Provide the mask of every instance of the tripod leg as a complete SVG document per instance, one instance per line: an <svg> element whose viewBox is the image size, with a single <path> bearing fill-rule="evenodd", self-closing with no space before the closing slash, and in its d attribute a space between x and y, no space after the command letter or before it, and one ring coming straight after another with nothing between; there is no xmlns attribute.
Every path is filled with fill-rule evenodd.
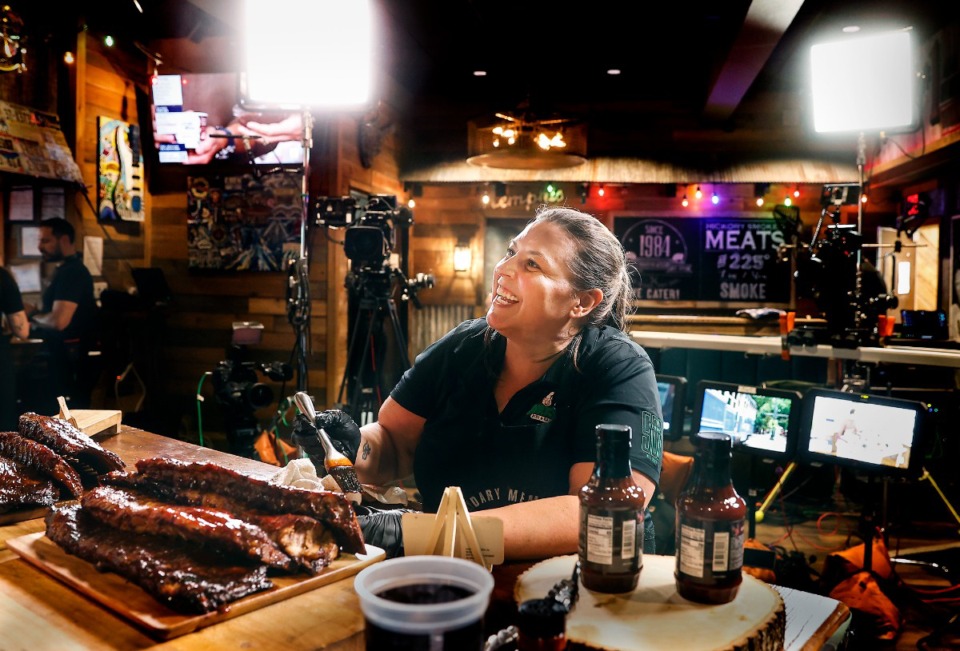
<svg viewBox="0 0 960 651"><path fill-rule="evenodd" d="M367 423L360 411L361 397L364 391L364 373L367 361L367 356L370 351L371 345L371 339L373 335L375 325L379 322L377 315L376 308L367 311L368 315L368 325L363 347L358 363L357 372L350 394L350 414L356 422L362 425Z"/></svg>
<svg viewBox="0 0 960 651"><path fill-rule="evenodd" d="M784 483L796 467L795 462L790 462L774 486L756 511L755 516L756 522L763 522L765 512L770 506L782 490Z"/></svg>
<svg viewBox="0 0 960 651"><path fill-rule="evenodd" d="M344 394L348 384L348 379L350 375L350 366L357 339L359 327L361 321L362 309L358 308L357 314L354 320L353 330L351 335L346 358L346 364L340 387L338 392L337 401L340 404L345 404Z"/></svg>
<svg viewBox="0 0 960 651"><path fill-rule="evenodd" d="M960 524L960 516L934 479L933 477L925 467L923 473L920 479L929 481L943 502L945 504L956 521Z"/></svg>
<svg viewBox="0 0 960 651"><path fill-rule="evenodd" d="M388 302L389 313L394 333L396 344L398 348L401 359L404 363L404 369L410 368L410 364L406 342L402 332L396 307L394 302L391 298Z"/></svg>

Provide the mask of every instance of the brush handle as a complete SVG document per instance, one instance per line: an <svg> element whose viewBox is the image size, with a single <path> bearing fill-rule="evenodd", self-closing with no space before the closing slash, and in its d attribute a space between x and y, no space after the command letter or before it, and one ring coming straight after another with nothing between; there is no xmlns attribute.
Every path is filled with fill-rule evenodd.
<svg viewBox="0 0 960 651"><path fill-rule="evenodd" d="M311 425L315 425L317 414L311 398L306 392L300 391L295 394L294 399L295 403L302 414L303 413L310 421Z"/></svg>

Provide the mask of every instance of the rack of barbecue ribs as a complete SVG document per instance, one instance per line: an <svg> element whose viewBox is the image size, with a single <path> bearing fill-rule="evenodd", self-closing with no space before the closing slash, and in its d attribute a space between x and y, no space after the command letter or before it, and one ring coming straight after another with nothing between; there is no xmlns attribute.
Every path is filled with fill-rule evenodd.
<svg viewBox="0 0 960 651"><path fill-rule="evenodd" d="M125 469L125 463L115 454L105 449L69 422L29 412L20 416L17 432L0 432L0 514L11 512L25 513L28 509L51 506L60 499L75 499L81 496L83 489L99 485L102 474Z"/></svg>
<svg viewBox="0 0 960 651"><path fill-rule="evenodd" d="M28 412L21 415L19 419L19 433L23 436L45 445L70 461L73 466L81 468L89 474L98 475L113 471L124 470L125 463L114 453L103 448L99 444L68 421ZM94 476L92 483L96 483Z"/></svg>
<svg viewBox="0 0 960 651"><path fill-rule="evenodd" d="M70 554L94 564L97 568L114 572L136 584L166 606L183 613L203 613L225 609L233 600L273 587L270 574L319 573L343 552L360 553L366 550L352 504L342 493L314 491L272 484L211 463L191 463L160 457L140 460L136 472L115 471L100 477L102 486L88 489L78 502L55 506L47 517L46 536Z"/></svg>

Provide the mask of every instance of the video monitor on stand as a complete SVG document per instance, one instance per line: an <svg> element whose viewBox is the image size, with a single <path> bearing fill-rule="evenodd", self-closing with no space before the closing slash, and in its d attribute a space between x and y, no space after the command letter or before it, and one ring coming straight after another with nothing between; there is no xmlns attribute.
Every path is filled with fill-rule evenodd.
<svg viewBox="0 0 960 651"><path fill-rule="evenodd" d="M682 438L684 430L686 391L687 380L683 377L670 375L656 374L663 420L663 440L674 441Z"/></svg>
<svg viewBox="0 0 960 651"><path fill-rule="evenodd" d="M922 402L860 393L822 389L812 389L805 394L798 447L797 461L814 465L830 464L866 472L870 477L916 479L923 473L920 447L927 411L926 407ZM862 536L865 542L864 570L870 571L871 567L872 540L877 525L873 521L873 504L865 504L862 509ZM865 494L869 496L881 491L868 490ZM886 501L886 490L882 490L883 498ZM886 513L885 503L881 512Z"/></svg>
<svg viewBox="0 0 960 651"><path fill-rule="evenodd" d="M765 511L779 493L783 484L796 466L792 460L795 453L801 408L801 396L797 391L703 380L698 385L691 439L695 441L698 431L724 432L731 435L733 452L748 455L751 459L751 476L757 460L769 463L783 462L788 464L761 504L755 509L757 491L752 484L748 489L751 516L749 536L753 537L755 523L763 520Z"/></svg>
<svg viewBox="0 0 960 651"><path fill-rule="evenodd" d="M798 461L811 464L830 464L853 468L882 475L914 478L919 477L921 458L918 450L926 409L922 402L857 393L812 388L806 395L799 437Z"/></svg>
<svg viewBox="0 0 960 651"><path fill-rule="evenodd" d="M767 459L788 461L793 458L799 421L801 395L795 391L704 380L699 382L691 438L701 431L724 432L731 436L734 451Z"/></svg>

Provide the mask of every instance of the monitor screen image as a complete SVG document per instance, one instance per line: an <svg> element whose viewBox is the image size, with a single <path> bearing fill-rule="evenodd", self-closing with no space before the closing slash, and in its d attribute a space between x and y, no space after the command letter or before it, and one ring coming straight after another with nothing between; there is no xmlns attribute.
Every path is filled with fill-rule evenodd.
<svg viewBox="0 0 960 651"><path fill-rule="evenodd" d="M668 440L678 440L683 436L684 422L685 392L687 380L683 377L657 374L657 381L663 421L663 439Z"/></svg>
<svg viewBox="0 0 960 651"><path fill-rule="evenodd" d="M161 164L197 165L223 163L271 165L294 165L303 163L303 122L301 113L294 111L250 111L241 107L239 77L238 73L190 73L157 75L151 78L152 139Z"/></svg>
<svg viewBox="0 0 960 651"><path fill-rule="evenodd" d="M891 473L906 473L914 468L916 453L925 408L921 402L817 389L807 393L805 403L800 453L804 461L838 464Z"/></svg>
<svg viewBox="0 0 960 651"><path fill-rule="evenodd" d="M692 432L722 432L730 435L734 450L774 459L785 459L791 457L795 447L795 436L800 409L800 396L797 392L761 387L704 381L699 384L698 398L695 410L698 419Z"/></svg>

